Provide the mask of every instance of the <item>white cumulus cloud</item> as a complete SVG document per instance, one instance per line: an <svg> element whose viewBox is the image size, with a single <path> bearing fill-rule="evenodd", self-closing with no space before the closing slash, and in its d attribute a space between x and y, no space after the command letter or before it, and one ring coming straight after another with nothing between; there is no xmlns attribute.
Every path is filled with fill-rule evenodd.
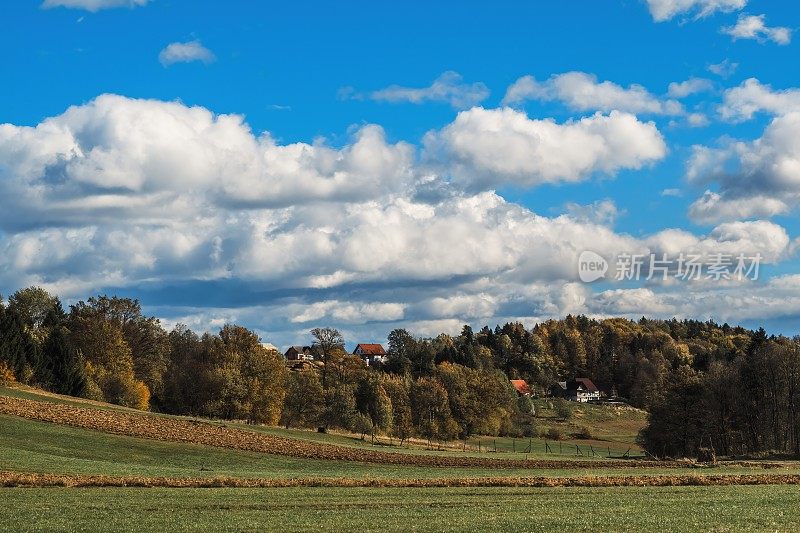
<svg viewBox="0 0 800 533"><path fill-rule="evenodd" d="M463 82L462 76L458 72L448 71L437 78L429 87L419 88L413 88L394 85L369 93L371 99L379 101L395 102L406 102L419 104L430 101L447 103L458 109L464 109L477 105L488 97L490 92L486 85L480 82L468 84Z"/></svg>
<svg viewBox="0 0 800 533"><path fill-rule="evenodd" d="M531 119L521 112L510 108L494 109L473 108L459 113L455 121L441 130L430 132L424 142L427 157L447 167L454 181L471 189L493 188L505 184L512 184L529 187L544 183L573 182L584 180L596 173L612 174L623 169L637 169L663 158L667 150L664 140L653 122L641 122L632 114L614 111L607 115L599 114L560 124L552 120Z"/></svg>
<svg viewBox="0 0 800 533"><path fill-rule="evenodd" d="M173 211L193 212L207 205L283 206L318 201L368 199L406 187L412 176L413 148L405 143L387 144L381 128L370 124L355 132L353 142L339 150L327 147L324 143L279 145L268 134L254 135L239 115L215 115L202 107L188 107L180 103L134 99L113 95L102 95L86 105L76 106L33 127L0 124L0 206L0 224L29 225L76 224L84 220L125 215L143 220L160 220L165 215L161 206L171 201Z"/></svg>
<svg viewBox="0 0 800 533"><path fill-rule="evenodd" d="M712 90L714 86L710 80L702 78L693 77L681 82L673 82L669 84L668 91L668 95L673 98L684 98L691 95Z"/></svg>
<svg viewBox="0 0 800 533"><path fill-rule="evenodd" d="M212 51L202 45L199 40L184 42L173 42L166 46L159 54L159 61L166 67L170 66L177 63L183 63L199 61L205 63L210 63L215 60L215 56Z"/></svg>
<svg viewBox="0 0 800 533"><path fill-rule="evenodd" d="M694 14L695 18L700 18L708 16L715 12L722 12L726 13L743 9L747 5L747 0L646 0L651 14L654 20L658 22L669 20L679 15Z"/></svg>
<svg viewBox="0 0 800 533"><path fill-rule="evenodd" d="M599 82L596 76L582 72L569 72L551 76L548 80L541 82L529 75L521 77L509 87L503 100L503 105L517 105L527 100L560 101L571 109L578 111L602 111L606 112L614 110L624 111L636 114L662 114L673 115L683 113L683 108L679 102L672 100L663 101L650 93L647 89L640 85L634 84L626 88L610 81Z"/></svg>
<svg viewBox="0 0 800 533"><path fill-rule="evenodd" d="M695 222L705 224L712 224L727 220L747 219L769 217L788 212L789 208L785 202L779 199L761 195L742 197L724 198L720 194L710 191L706 191L703 196L694 202L689 209L689 216Z"/></svg>
<svg viewBox="0 0 800 533"><path fill-rule="evenodd" d="M730 218L750 218L783 214L796 207L800 202L800 112L791 112L772 119L761 137L751 142L731 141L720 147L695 146L687 167L687 178L694 183L703 184L716 183L720 189L717 193L708 192L691 206L690 215L698 221L714 221Z"/></svg>
<svg viewBox="0 0 800 533"><path fill-rule="evenodd" d="M766 15L740 15L735 25L721 28L721 32L731 36L733 40L744 39L756 40L760 42L772 41L780 45L786 45L790 43L792 30L786 27L768 27L765 22Z"/></svg>
<svg viewBox="0 0 800 533"><path fill-rule="evenodd" d="M723 78L727 78L734 74L738 68L739 64L737 62L733 62L727 58L719 63L707 65L707 70L712 73Z"/></svg>
<svg viewBox="0 0 800 533"><path fill-rule="evenodd" d="M774 90L770 85L762 84L757 78L748 78L740 86L729 89L725 91L722 105L719 108L720 115L725 119L734 121L749 120L758 112L765 112L775 115L779 115L800 110L800 89L794 88L782 90Z"/></svg>

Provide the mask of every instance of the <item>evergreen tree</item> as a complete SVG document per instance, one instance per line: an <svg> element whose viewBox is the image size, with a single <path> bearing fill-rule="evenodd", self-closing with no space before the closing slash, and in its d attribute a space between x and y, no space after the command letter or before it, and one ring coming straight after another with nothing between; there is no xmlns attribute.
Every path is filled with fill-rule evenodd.
<svg viewBox="0 0 800 533"><path fill-rule="evenodd" d="M42 367L46 367L50 377L50 389L57 393L74 396L83 396L86 386L86 371L82 354L71 345L65 328L59 326L51 332L43 349Z"/></svg>

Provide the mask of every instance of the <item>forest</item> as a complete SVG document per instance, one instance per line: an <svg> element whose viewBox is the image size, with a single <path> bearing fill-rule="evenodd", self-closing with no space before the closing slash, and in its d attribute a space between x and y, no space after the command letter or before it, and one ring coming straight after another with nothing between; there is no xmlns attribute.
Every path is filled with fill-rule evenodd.
<svg viewBox="0 0 800 533"><path fill-rule="evenodd" d="M419 338L400 328L387 335L388 357L385 364L368 367L361 359L346 352L343 335L331 327L310 330L316 362L309 371L289 371L282 355L264 344L257 334L239 325L226 325L218 332L194 332L181 324L168 332L155 317L144 316L139 301L111 296L96 296L64 308L58 297L39 287L28 287L0 300L0 382L20 382L58 393L104 401L144 410L325 430L335 427L364 435L387 435L402 441L413 436L439 442L474 435L536 436L536 419L530 398L517 395L509 379L526 379L536 395L545 396L554 382L579 376L590 377L606 395L620 398L649 413L648 424L638 438L647 451L657 457L694 457L704 448L725 456L800 455L800 340L708 321L567 317L526 326L516 322L477 331L465 325L460 334Z"/></svg>

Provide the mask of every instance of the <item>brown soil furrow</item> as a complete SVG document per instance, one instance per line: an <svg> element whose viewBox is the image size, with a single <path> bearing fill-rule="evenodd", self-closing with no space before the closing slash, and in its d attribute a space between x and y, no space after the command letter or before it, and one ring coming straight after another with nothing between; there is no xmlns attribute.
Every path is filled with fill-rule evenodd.
<svg viewBox="0 0 800 533"><path fill-rule="evenodd" d="M128 412L83 408L70 405L0 396L0 414L4 414L109 433L170 442L182 442L301 458L384 464L441 467L532 468L577 468L686 467L688 463L681 461L599 460L518 460L447 455L435 455L394 453L299 440L227 427L218 423L155 416Z"/></svg>
<svg viewBox="0 0 800 533"><path fill-rule="evenodd" d="M51 474L0 472L0 487L152 487L175 488L277 488L300 487L376 487L399 488L450 487L619 487L700 486L800 484L800 475L795 474L723 475L665 475L643 476L519 477L456 478L404 479L301 478L293 479L251 479L224 477L212 478L186 478Z"/></svg>

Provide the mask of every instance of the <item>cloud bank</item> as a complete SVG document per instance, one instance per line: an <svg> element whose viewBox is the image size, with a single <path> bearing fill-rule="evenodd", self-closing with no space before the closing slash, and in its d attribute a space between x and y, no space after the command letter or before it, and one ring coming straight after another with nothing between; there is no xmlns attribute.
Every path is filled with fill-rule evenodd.
<svg viewBox="0 0 800 533"><path fill-rule="evenodd" d="M390 143L380 125L362 125L342 147L316 143L279 144L269 133L254 133L240 115L218 115L203 107L105 94L33 126L0 125L0 287L41 284L68 298L134 287L152 310L167 320L205 329L232 320L248 323L280 345L302 340L310 326L335 323L349 336L379 340L392 327L407 327L419 335L458 328L460 322L495 323L510 320L532 321L569 312L596 314L625 312L634 300L665 313L715 313L716 300L688 308L686 292L707 290L704 286L647 288L650 292L598 292L577 282L577 257L585 248L607 255L687 250L761 253L767 262L782 261L793 245L781 226L762 220L720 223L703 235L671 229L636 237L611 229L618 212L612 202L568 206L568 214L548 217L505 199L493 189L504 184L530 188L545 183L582 180L658 162L667 150L657 126L616 110L562 123L534 118L509 108L463 110L451 123L428 133L419 146L404 142Z"/></svg>

